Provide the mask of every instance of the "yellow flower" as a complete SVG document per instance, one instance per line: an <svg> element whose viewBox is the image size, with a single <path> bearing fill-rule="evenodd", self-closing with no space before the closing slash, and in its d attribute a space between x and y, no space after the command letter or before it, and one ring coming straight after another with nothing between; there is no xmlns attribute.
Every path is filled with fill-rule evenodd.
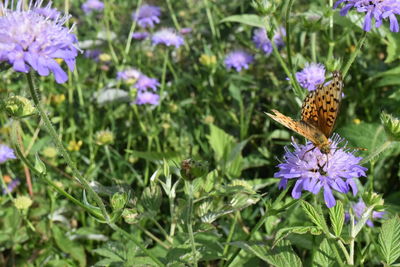
<svg viewBox="0 0 400 267"><path fill-rule="evenodd" d="M209 67L211 67L215 65L217 61L217 59L215 55L212 55L202 54L199 59L199 62L203 65Z"/></svg>
<svg viewBox="0 0 400 267"><path fill-rule="evenodd" d="M51 102L57 105L60 104L65 101L66 98L64 94L56 94L58 95L53 95L51 98Z"/></svg>
<svg viewBox="0 0 400 267"><path fill-rule="evenodd" d="M99 60L102 62L107 62L111 61L112 58L110 57L112 56L106 53L103 53L99 55Z"/></svg>
<svg viewBox="0 0 400 267"><path fill-rule="evenodd" d="M359 125L361 122L361 120L357 118L355 118L354 120L353 118L353 123L357 125Z"/></svg>
<svg viewBox="0 0 400 267"><path fill-rule="evenodd" d="M32 200L27 196L18 196L15 200L14 204L17 209L24 210L28 209L32 204Z"/></svg>
<svg viewBox="0 0 400 267"><path fill-rule="evenodd" d="M70 151L79 151L83 143L81 140L77 141L71 140L68 145L67 149Z"/></svg>
<svg viewBox="0 0 400 267"><path fill-rule="evenodd" d="M108 145L113 143L114 141L114 134L109 130L101 130L103 131L98 131L96 134L96 143L99 145Z"/></svg>
<svg viewBox="0 0 400 267"><path fill-rule="evenodd" d="M53 158L57 156L57 149L51 146L48 146L44 148L42 152L43 155L48 158Z"/></svg>

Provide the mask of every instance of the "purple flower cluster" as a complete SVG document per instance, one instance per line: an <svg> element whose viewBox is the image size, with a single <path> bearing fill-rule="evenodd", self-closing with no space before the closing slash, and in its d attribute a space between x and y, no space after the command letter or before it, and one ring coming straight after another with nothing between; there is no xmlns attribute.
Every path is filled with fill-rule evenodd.
<svg viewBox="0 0 400 267"><path fill-rule="evenodd" d="M81 7L85 14L88 14L92 12L93 11L102 11L104 8L104 3L98 0L87 0L83 5L82 3L82 7Z"/></svg>
<svg viewBox="0 0 400 267"><path fill-rule="evenodd" d="M323 83L325 80L325 68L322 64L314 63L307 63L302 71L296 73L296 78L301 87L308 89L307 90L311 91L315 90L318 85Z"/></svg>
<svg viewBox="0 0 400 267"><path fill-rule="evenodd" d="M351 190L355 196L358 190L354 179L362 176L366 176L366 168L358 165L361 159L360 157L356 157L350 152L342 148L338 148L339 143L343 141L338 135L334 134L331 141L331 152L328 154L324 154L310 142L305 145L296 144L293 140L292 145L295 151L290 151L285 147L286 152L284 156L284 162L278 165L280 170L274 176L280 179L279 188L286 188L289 179L296 179L295 185L292 191L292 197L296 199L300 198L303 189L317 195L322 188L325 202L328 208L335 206L336 202L332 190L342 193L347 193Z"/></svg>
<svg viewBox="0 0 400 267"><path fill-rule="evenodd" d="M149 33L147 32L133 32L132 34L132 38L136 40L143 40L148 38L149 37Z"/></svg>
<svg viewBox="0 0 400 267"><path fill-rule="evenodd" d="M266 55L270 55L273 51L273 47L271 41L268 37L265 28L259 28L254 31L253 37L253 41L256 47L257 48L263 51ZM278 48L283 47L284 45L283 37L286 36L286 32L284 28L280 27L275 33L272 40Z"/></svg>
<svg viewBox="0 0 400 267"><path fill-rule="evenodd" d="M14 191L20 183L19 179L15 179L13 180L8 184L6 188L3 188L3 193L2 191L3 195L4 195L8 193L10 193Z"/></svg>
<svg viewBox="0 0 400 267"><path fill-rule="evenodd" d="M184 40L182 36L174 30L170 29L166 28L168 29L162 29L154 33L152 37L152 41L153 45L164 44L162 45L169 46L174 46L177 48L184 44Z"/></svg>
<svg viewBox="0 0 400 267"><path fill-rule="evenodd" d="M0 144L0 164L4 163L8 160L11 159L16 159L16 157L14 153L13 149L4 144Z"/></svg>
<svg viewBox="0 0 400 267"><path fill-rule="evenodd" d="M233 68L238 72L239 72L243 69L248 69L250 64L253 62L254 58L252 55L242 50L236 50L227 54L224 62L227 69L231 69Z"/></svg>
<svg viewBox="0 0 400 267"><path fill-rule="evenodd" d="M141 74L142 73L138 70L134 68L129 68L122 71L119 71L117 74L117 80L122 80L126 81L133 80L136 82L139 77Z"/></svg>
<svg viewBox="0 0 400 267"><path fill-rule="evenodd" d="M353 209L354 213L356 219L360 219L367 208L366 205L362 199L360 197L359 201L352 206L352 211ZM382 218L385 214L385 212L381 212L373 211L372 214L372 219L378 219ZM369 227L373 227L374 225L371 219L368 219L366 223ZM345 217L347 221L348 219L349 221L350 217L349 213L346 212Z"/></svg>
<svg viewBox="0 0 400 267"><path fill-rule="evenodd" d="M365 18L363 28L367 32L371 30L371 25L373 18L375 21L375 27L379 28L382 24L383 20L389 19L390 23L390 30L393 32L399 32L399 25L396 16L400 14L400 0L340 0L335 3L333 8L337 8L340 4L345 3L344 7L340 11L340 15L345 16L351 8L355 8L359 13L365 13Z"/></svg>
<svg viewBox="0 0 400 267"><path fill-rule="evenodd" d="M45 8L41 8L42 1L38 1L34 4L29 5L30 9L26 10L23 9L23 1L19 0L16 4L15 9L8 6L8 1L4 3L0 2L0 29L0 62L6 62L10 63L15 71L26 73L32 68L42 76L46 76L53 72L57 83L64 83L68 78L67 74L60 66L55 59L63 59L71 71L75 68L75 59L78 54L76 36L69 31L71 30L63 26L70 16L58 16L54 17L54 11L49 3ZM42 15L47 13L49 17Z"/></svg>
<svg viewBox="0 0 400 267"><path fill-rule="evenodd" d="M144 4L139 9L136 14L136 10L132 15L132 19L137 22L138 25L143 28L154 28L155 24L161 23L160 22L161 10L159 7L150 5Z"/></svg>

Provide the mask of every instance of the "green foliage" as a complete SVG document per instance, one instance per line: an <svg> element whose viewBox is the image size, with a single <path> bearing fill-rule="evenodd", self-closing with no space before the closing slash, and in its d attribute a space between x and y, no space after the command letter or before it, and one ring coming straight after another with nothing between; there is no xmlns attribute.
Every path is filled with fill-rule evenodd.
<svg viewBox="0 0 400 267"><path fill-rule="evenodd" d="M381 255L383 261L388 265L392 264L399 258L400 254L400 220L397 216L383 223L380 230L378 242L379 246L379 251Z"/></svg>

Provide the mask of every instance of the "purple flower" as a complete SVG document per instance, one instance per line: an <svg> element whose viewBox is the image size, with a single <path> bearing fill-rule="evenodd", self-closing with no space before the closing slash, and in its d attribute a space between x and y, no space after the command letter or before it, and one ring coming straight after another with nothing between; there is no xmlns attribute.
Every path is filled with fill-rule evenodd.
<svg viewBox="0 0 400 267"><path fill-rule="evenodd" d="M227 69L232 69L232 68L236 69L237 72L240 72L244 67L244 69L248 69L249 68L249 64L254 60L253 56L246 52L242 50L236 50L227 54L227 55L224 62L226 66Z"/></svg>
<svg viewBox="0 0 400 267"><path fill-rule="evenodd" d="M284 27L279 27L279 28L275 30L275 33L273 37L273 40L275 44L278 48L283 47L285 44L283 39L286 35L286 31Z"/></svg>
<svg viewBox="0 0 400 267"><path fill-rule="evenodd" d="M137 22L138 25L143 28L148 28L148 27L152 28L157 24L160 22L161 10L159 7L150 5L144 4L139 9L136 14L136 10L132 15L132 19Z"/></svg>
<svg viewBox="0 0 400 267"><path fill-rule="evenodd" d="M399 32L399 25L396 16L400 14L400 0L339 0L334 4L333 8L337 8L340 4L345 3L344 7L340 11L340 15L345 16L351 8L355 7L357 11L361 13L365 13L365 18L363 28L367 32L371 30L371 23L374 18L375 22L375 27L380 27L384 19L389 19L390 23L390 30L393 32Z"/></svg>
<svg viewBox="0 0 400 267"><path fill-rule="evenodd" d="M136 40L143 40L147 38L148 38L149 34L148 32L133 32L132 34L132 38Z"/></svg>
<svg viewBox="0 0 400 267"><path fill-rule="evenodd" d="M314 63L307 63L302 71L296 73L296 78L300 85L308 90L311 91L315 90L318 85L323 83L325 79L325 68L322 64Z"/></svg>
<svg viewBox="0 0 400 267"><path fill-rule="evenodd" d="M122 80L126 81L131 80L135 80L135 81L142 75L140 71L134 68L129 68L122 71L119 71L117 74L117 80Z"/></svg>
<svg viewBox="0 0 400 267"><path fill-rule="evenodd" d="M48 3L47 7L41 8L39 8L33 9L33 11L47 18L54 20L61 16L61 12L60 12L55 8L51 8L51 3Z"/></svg>
<svg viewBox="0 0 400 267"><path fill-rule="evenodd" d="M286 188L289 179L296 179L295 185L292 191L292 197L296 199L300 198L303 189L317 195L322 188L325 202L328 208L335 206L336 202L332 190L342 193L348 193L351 188L355 196L358 190L354 179L365 175L366 168L358 165L362 157L356 157L350 152L342 148L338 148L338 144L344 141L335 133L331 140L331 152L328 154L322 154L319 149L309 142L305 145L299 145L292 141L292 144L295 149L292 153L286 146L286 152L284 156L284 162L278 165L280 170L273 175L278 178L282 178L278 188Z"/></svg>
<svg viewBox="0 0 400 267"><path fill-rule="evenodd" d="M48 76L51 71L54 75L57 83L64 83L68 78L67 74L60 66L55 59L63 59L71 71L75 68L75 59L78 54L77 47L77 40L74 34L71 33L69 29L63 26L70 16L57 17L53 20L34 11L39 8L42 1L38 1L34 4L29 5L31 9L27 10L23 9L23 1L19 0L14 11L8 4L7 0L4 5L0 2L0 33L0 62L8 62L13 65L14 71L27 73L32 68L42 76ZM51 13L51 6L47 4L46 9Z"/></svg>
<svg viewBox="0 0 400 267"><path fill-rule="evenodd" d="M352 206L354 213L356 219L360 219L367 208L366 205L362 199L360 197L359 201ZM373 211L372 214L372 219L377 219L382 218L385 214L385 212L381 212ZM366 223L369 227L373 227L374 225L371 219L368 219ZM350 218L350 216L348 212L346 212L345 216L347 222Z"/></svg>
<svg viewBox="0 0 400 267"><path fill-rule="evenodd" d="M99 50L96 49L92 50L85 50L84 55L87 58L92 59L97 62L99 60L99 56L102 52Z"/></svg>
<svg viewBox="0 0 400 267"><path fill-rule="evenodd" d="M158 105L159 103L159 95L146 91L145 92L139 91L138 90L137 98L135 103L139 105L148 104L154 105Z"/></svg>
<svg viewBox="0 0 400 267"><path fill-rule="evenodd" d="M153 34L152 39L153 46L154 45L163 44L167 46L174 46L177 48L184 44L184 40L182 36L172 29L162 29Z"/></svg>
<svg viewBox="0 0 400 267"><path fill-rule="evenodd" d="M263 28L259 28L255 30L253 36L253 41L256 47L257 48L262 50L266 55L270 55L272 53L273 49L272 44L268 37L265 29Z"/></svg>
<svg viewBox="0 0 400 267"><path fill-rule="evenodd" d="M81 7L85 14L88 14L92 12L93 11L102 11L104 8L104 3L98 0L87 0Z"/></svg>
<svg viewBox="0 0 400 267"><path fill-rule="evenodd" d="M156 91L158 86L160 85L157 79L148 77L148 76L141 74L143 75L140 75L136 82L135 86L138 90L143 91L148 90L146 89L151 89L154 91Z"/></svg>
<svg viewBox="0 0 400 267"><path fill-rule="evenodd" d="M20 183L19 179L15 179L13 180L8 184L6 188L3 188L3 195L5 195L5 194L13 192L15 189Z"/></svg>
<svg viewBox="0 0 400 267"><path fill-rule="evenodd" d="M180 31L180 32L182 35L186 35L192 32L192 28L182 28Z"/></svg>
<svg viewBox="0 0 400 267"><path fill-rule="evenodd" d="M4 163L8 160L11 159L16 159L16 157L14 153L13 149L4 144L0 144L0 164Z"/></svg>

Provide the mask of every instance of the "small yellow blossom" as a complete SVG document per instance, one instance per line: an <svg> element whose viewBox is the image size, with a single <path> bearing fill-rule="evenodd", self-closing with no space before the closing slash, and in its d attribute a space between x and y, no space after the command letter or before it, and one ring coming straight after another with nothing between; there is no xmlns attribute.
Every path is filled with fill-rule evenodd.
<svg viewBox="0 0 400 267"><path fill-rule="evenodd" d="M21 210L25 210L29 208L32 204L32 200L27 196L18 196L15 200L14 204L17 209Z"/></svg>
<svg viewBox="0 0 400 267"><path fill-rule="evenodd" d="M214 123L215 120L213 116L209 115L207 115L204 119L204 123L209 124L210 124Z"/></svg>
<svg viewBox="0 0 400 267"><path fill-rule="evenodd" d="M114 134L109 130L101 130L103 131L98 131L96 134L96 143L99 145L108 145L113 143L114 141Z"/></svg>
<svg viewBox="0 0 400 267"><path fill-rule="evenodd" d="M48 146L44 148L42 152L43 155L48 158L53 158L57 156L57 149L51 146Z"/></svg>
<svg viewBox="0 0 400 267"><path fill-rule="evenodd" d="M107 62L111 61L112 58L110 57L112 56L106 53L103 53L99 55L99 60L102 62Z"/></svg>
<svg viewBox="0 0 400 267"><path fill-rule="evenodd" d="M199 59L199 62L203 65L209 67L211 67L215 65L217 61L217 59L215 55L212 55L202 54Z"/></svg>
<svg viewBox="0 0 400 267"><path fill-rule="evenodd" d="M56 94L58 95L53 95L51 98L51 102L57 105L58 105L65 101L66 98L64 94Z"/></svg>
<svg viewBox="0 0 400 267"><path fill-rule="evenodd" d="M355 118L354 120L353 118L353 123L357 125L359 125L361 122L361 120L357 118Z"/></svg>
<svg viewBox="0 0 400 267"><path fill-rule="evenodd" d="M81 140L77 141L71 140L68 145L67 149L70 151L79 151L83 143Z"/></svg>

